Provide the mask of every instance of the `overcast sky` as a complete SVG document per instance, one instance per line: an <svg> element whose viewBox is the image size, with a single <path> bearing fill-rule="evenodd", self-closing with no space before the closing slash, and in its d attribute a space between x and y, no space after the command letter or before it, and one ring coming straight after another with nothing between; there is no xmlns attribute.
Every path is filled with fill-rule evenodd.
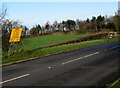
<svg viewBox="0 0 120 88"><path fill-rule="evenodd" d="M114 15L118 8L118 3L116 2L6 2L5 5L7 6L8 10L7 14L7 18L14 20L18 20L24 23L22 24L25 25L30 28L37 24L43 25L45 22L46 21L50 21L51 23L56 20L59 22L63 20L71 19L74 20L78 19L83 20L87 19L88 18L92 19L92 16L105 15L110 16Z"/></svg>

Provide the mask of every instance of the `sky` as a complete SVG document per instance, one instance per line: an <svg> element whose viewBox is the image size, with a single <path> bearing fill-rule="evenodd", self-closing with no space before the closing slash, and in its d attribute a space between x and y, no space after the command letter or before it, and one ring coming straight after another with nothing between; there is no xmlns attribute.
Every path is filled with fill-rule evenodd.
<svg viewBox="0 0 120 88"><path fill-rule="evenodd" d="M6 18L13 20L18 20L23 23L21 24L28 26L26 27L30 28L37 24L43 25L46 21L50 21L51 25L56 19L59 22L63 21L61 20L65 20L69 19L74 20L78 19L80 20L84 20L88 18L91 19L93 15L94 16L103 15L103 16L107 15L109 18L109 16L113 16L118 9L118 2L6 2L3 4L5 4L8 10Z"/></svg>

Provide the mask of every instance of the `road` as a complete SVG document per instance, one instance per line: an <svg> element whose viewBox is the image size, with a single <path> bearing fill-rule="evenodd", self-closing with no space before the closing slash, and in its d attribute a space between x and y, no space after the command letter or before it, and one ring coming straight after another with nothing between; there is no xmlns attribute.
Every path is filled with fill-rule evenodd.
<svg viewBox="0 0 120 88"><path fill-rule="evenodd" d="M63 53L46 57L45 57L38 59L24 62L7 66L6 66L2 68L3 74L3 81L1 82L0 83L3 87L4 88L20 88L18 87L25 88L33 88L39 86L77 86L85 88L85 87L100 88L105 86L106 84L107 83L119 76L119 62L118 64L120 57L120 40L119 42L115 42L101 45L97 46L79 49Z"/></svg>

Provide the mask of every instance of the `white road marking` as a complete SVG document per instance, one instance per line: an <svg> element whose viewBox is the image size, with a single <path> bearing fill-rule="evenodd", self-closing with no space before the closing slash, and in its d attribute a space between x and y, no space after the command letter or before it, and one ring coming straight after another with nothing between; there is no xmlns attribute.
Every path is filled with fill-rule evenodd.
<svg viewBox="0 0 120 88"><path fill-rule="evenodd" d="M110 48L113 49L120 47L120 46L116 46L114 47Z"/></svg>
<svg viewBox="0 0 120 88"><path fill-rule="evenodd" d="M62 63L63 65L66 64L76 61L77 61L84 58L95 55L99 53L100 52L95 52L97 53L90 54L79 58L75 59Z"/></svg>
<svg viewBox="0 0 120 88"><path fill-rule="evenodd" d="M120 47L120 45L118 46L112 47L108 49L103 50L106 51L114 49Z"/></svg>
<svg viewBox="0 0 120 88"><path fill-rule="evenodd" d="M47 67L50 69L52 67Z"/></svg>
<svg viewBox="0 0 120 88"><path fill-rule="evenodd" d="M61 63L64 65L66 63Z"/></svg>
<svg viewBox="0 0 120 88"><path fill-rule="evenodd" d="M26 75L22 75L8 80L6 80L2 82L0 82L0 84L6 83L11 81L15 80L28 76L30 74L24 74Z"/></svg>
<svg viewBox="0 0 120 88"><path fill-rule="evenodd" d="M106 49L103 51L108 51Z"/></svg>

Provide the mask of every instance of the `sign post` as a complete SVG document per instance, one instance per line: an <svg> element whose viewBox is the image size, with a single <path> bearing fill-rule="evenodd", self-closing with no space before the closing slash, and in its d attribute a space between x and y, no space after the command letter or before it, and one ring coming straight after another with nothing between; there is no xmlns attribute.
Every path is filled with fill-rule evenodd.
<svg viewBox="0 0 120 88"><path fill-rule="evenodd" d="M10 46L8 51L8 55L10 55L10 51L11 53L10 49L15 42L19 42L20 40L21 34L23 29L21 28L13 28L11 32L10 39L9 38Z"/></svg>

